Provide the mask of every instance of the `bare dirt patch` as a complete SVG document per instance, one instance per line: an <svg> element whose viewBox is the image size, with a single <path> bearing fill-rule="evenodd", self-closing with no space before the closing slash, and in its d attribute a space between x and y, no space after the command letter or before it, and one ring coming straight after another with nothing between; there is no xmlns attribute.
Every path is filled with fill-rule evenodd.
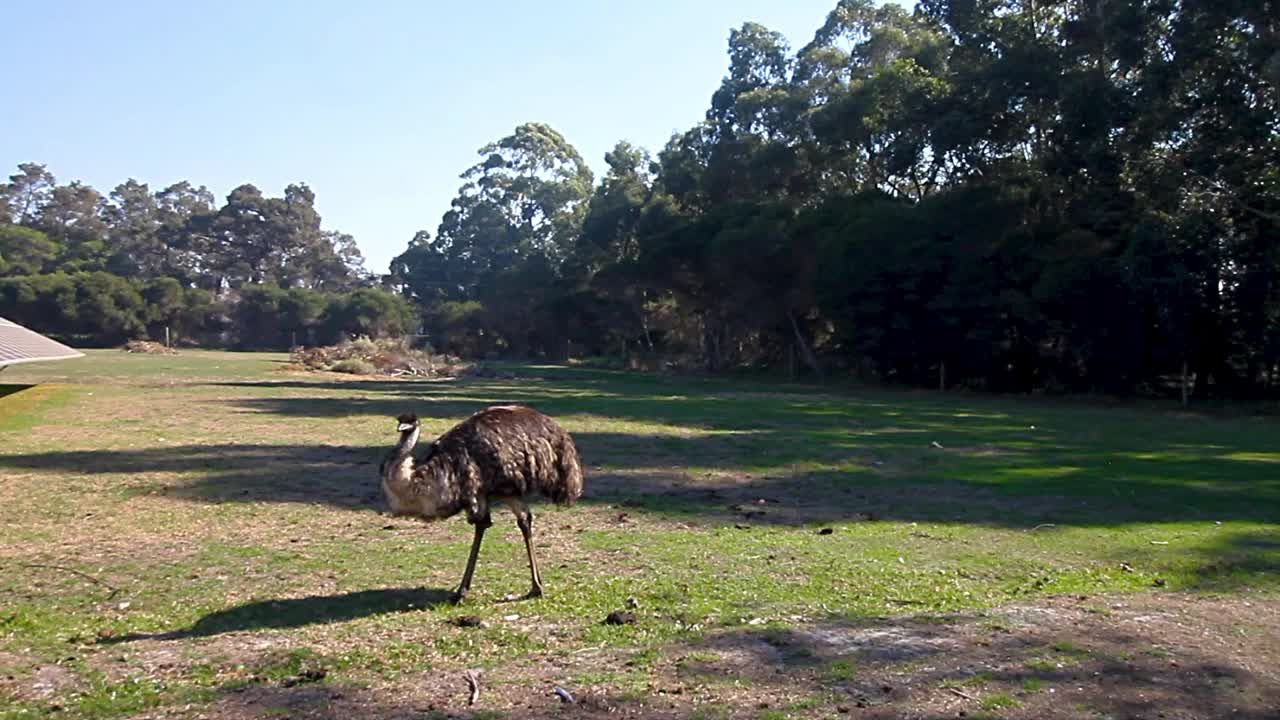
<svg viewBox="0 0 1280 720"><path fill-rule="evenodd" d="M697 674L683 673L694 694L712 678L745 680L746 689L735 689L735 705L793 707L815 697L824 700L821 714L852 712L862 718L947 717L1060 718L1096 717L1155 718L1270 718L1280 705L1280 603L1274 598L1229 599L1166 594L1136 596L1060 597L979 614L897 618L845 624L820 623L792 628L720 632L687 651L699 659L709 650L713 661L696 663Z"/></svg>
<svg viewBox="0 0 1280 720"><path fill-rule="evenodd" d="M1280 597L1215 598L1155 593L1123 596L1061 596L980 613L795 623L790 625L723 629L693 642L672 644L648 659L622 649L589 648L555 656L544 655L480 671L481 692L476 704L470 706L465 664L448 663L426 672L358 688L316 683L257 683L229 692L199 711L202 717L222 719L276 717L339 718L505 717L558 718L637 717L758 717L770 711L786 717L923 718L1083 718L1274 718L1280 695ZM575 700L567 705L553 691L563 687Z"/></svg>

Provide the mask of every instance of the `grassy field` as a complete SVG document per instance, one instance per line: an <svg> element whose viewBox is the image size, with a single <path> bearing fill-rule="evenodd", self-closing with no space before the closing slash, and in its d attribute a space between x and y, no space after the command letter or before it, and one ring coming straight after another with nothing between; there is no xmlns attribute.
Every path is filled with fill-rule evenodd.
<svg viewBox="0 0 1280 720"><path fill-rule="evenodd" d="M1218 417L1124 405L662 377L559 367L518 366L512 378L445 381L366 380L290 371L282 355L194 352L157 357L98 350L79 360L11 368L0 379L0 718L543 717L1001 717L1268 717L1280 704L1280 422L1259 416ZM435 434L490 403L525 402L557 418L577 439L588 474L585 500L569 510L542 506L535 526L548 596L530 602L503 602L529 584L519 533L510 515L495 515L469 600L458 608L444 602L464 566L471 533L462 517L431 525L383 516L376 465L395 439L395 414L413 410ZM603 625L610 610L634 611L634 625ZM468 705L467 669L480 674L480 699ZM576 697L565 705L551 691L558 685Z"/></svg>

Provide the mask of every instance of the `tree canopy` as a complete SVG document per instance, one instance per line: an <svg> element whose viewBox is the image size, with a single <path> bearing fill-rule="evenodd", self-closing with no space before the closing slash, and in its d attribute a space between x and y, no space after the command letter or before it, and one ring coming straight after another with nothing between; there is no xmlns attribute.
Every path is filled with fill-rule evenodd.
<svg viewBox="0 0 1280 720"><path fill-rule="evenodd" d="M44 165L25 163L0 188L0 314L82 344L110 344L141 336L164 337L165 328L186 342L279 349L294 341L334 339L343 334L404 334L417 329L416 313L404 299L377 288L351 235L322 228L313 193L305 184L288 185L282 197L269 197L250 184L234 189L220 208L207 188L182 181L155 192L135 179L126 180L105 196L81 182L62 185Z"/></svg>
<svg viewBox="0 0 1280 720"><path fill-rule="evenodd" d="M434 242L422 233L392 267L399 283L442 319L435 329L444 337L487 337L494 348L557 354L567 341L580 353L647 355L714 369L791 365L919 385L1119 392L1171 392L1188 379L1200 393L1245 394L1276 387L1280 369L1280 127L1277 96L1280 41L1275 2L1225 3L1191 0L1098 3L1082 0L923 0L914 12L865 0L840 0L808 42L795 48L771 29L749 22L729 33L727 71L701 122L672 138L655 156L624 141L606 155L607 174L591 192L564 139L530 125L483 150ZM495 151L534 146L548 160L517 162ZM457 325L459 303L471 303L465 331ZM533 199L556 197L550 211ZM537 192L546 177L556 191Z"/></svg>

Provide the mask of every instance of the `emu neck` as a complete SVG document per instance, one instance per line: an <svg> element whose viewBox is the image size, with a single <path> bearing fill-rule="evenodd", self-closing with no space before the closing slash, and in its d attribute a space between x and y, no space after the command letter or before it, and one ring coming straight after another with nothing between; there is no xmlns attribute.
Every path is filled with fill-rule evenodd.
<svg viewBox="0 0 1280 720"><path fill-rule="evenodd" d="M404 432L400 442L391 453L383 470L382 486L392 514L398 516L410 516L429 521L451 516L460 509L457 484L450 481L450 459L437 453L432 453L420 463L413 458L411 452L418 438L418 430Z"/></svg>
<svg viewBox="0 0 1280 720"><path fill-rule="evenodd" d="M420 432L419 427L401 432L399 441L387 456L382 465L381 469L385 480L391 480L402 475L407 476L407 466L412 457L412 452L418 440Z"/></svg>
<svg viewBox="0 0 1280 720"><path fill-rule="evenodd" d="M420 435L420 427L415 427L401 433L400 439L394 450L394 457L396 462L400 462L409 457L417 443Z"/></svg>

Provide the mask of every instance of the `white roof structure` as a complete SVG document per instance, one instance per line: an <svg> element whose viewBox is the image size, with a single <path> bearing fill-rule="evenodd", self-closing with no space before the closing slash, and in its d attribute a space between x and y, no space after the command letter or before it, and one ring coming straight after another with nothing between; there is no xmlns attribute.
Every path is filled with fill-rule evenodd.
<svg viewBox="0 0 1280 720"><path fill-rule="evenodd" d="M8 320L0 316L0 369L14 364L74 358L84 356L81 352Z"/></svg>

